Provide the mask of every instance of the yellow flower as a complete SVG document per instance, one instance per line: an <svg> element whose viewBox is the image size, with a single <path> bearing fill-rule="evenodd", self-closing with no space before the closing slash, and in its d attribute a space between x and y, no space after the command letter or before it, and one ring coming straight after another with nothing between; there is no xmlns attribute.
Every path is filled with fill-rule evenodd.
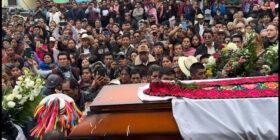
<svg viewBox="0 0 280 140"><path fill-rule="evenodd" d="M228 52L228 47L227 46L223 48L222 51L224 52Z"/></svg>
<svg viewBox="0 0 280 140"><path fill-rule="evenodd" d="M208 76L213 76L213 74L211 70L207 70L206 73Z"/></svg>

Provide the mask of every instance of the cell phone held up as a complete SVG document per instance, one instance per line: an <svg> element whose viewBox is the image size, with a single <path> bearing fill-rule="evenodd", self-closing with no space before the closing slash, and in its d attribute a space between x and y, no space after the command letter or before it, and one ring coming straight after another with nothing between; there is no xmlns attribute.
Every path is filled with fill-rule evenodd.
<svg viewBox="0 0 280 140"><path fill-rule="evenodd" d="M104 36L106 37L110 34L109 33L106 29L104 32Z"/></svg>
<svg viewBox="0 0 280 140"><path fill-rule="evenodd" d="M28 58L31 58L32 48L26 48L25 52L25 56Z"/></svg>
<svg viewBox="0 0 280 140"><path fill-rule="evenodd" d="M182 29L184 32L187 28L187 23L186 22L182 22Z"/></svg>

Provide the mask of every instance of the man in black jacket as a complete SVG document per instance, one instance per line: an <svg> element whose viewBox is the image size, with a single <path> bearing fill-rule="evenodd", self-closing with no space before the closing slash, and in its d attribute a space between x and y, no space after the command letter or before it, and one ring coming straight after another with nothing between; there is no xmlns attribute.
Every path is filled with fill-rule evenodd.
<svg viewBox="0 0 280 140"><path fill-rule="evenodd" d="M195 32L201 36L202 36L202 35L204 31L204 16L202 14L198 14L197 18L198 24L197 22L194 26Z"/></svg>
<svg viewBox="0 0 280 140"><path fill-rule="evenodd" d="M79 8L78 7L76 3L71 4L73 5L73 8L69 10L67 14L69 15L67 15L68 19L73 19L76 23L77 20L81 20L81 22L84 16L83 15L83 11Z"/></svg>
<svg viewBox="0 0 280 140"><path fill-rule="evenodd" d="M220 46L214 42L214 36L212 31L210 30L205 30L203 34L203 37L205 41L205 43L198 47L196 51L195 56L199 55L208 54L212 54L216 52L216 49Z"/></svg>
<svg viewBox="0 0 280 140"><path fill-rule="evenodd" d="M96 94L83 91L82 92L79 88L79 85L77 81L74 78L64 79L62 86L62 90L63 94L65 94L71 97L75 102L78 108L82 111L86 110L85 109L85 103L93 101L93 100L96 96Z"/></svg>
<svg viewBox="0 0 280 140"><path fill-rule="evenodd" d="M256 28L256 32L258 33L262 32L260 31L264 29L267 27L268 23L272 22L271 21L271 17L269 13L267 12L265 12L265 13L261 15L262 21L263 21L261 25L260 23Z"/></svg>
<svg viewBox="0 0 280 140"><path fill-rule="evenodd" d="M279 42L278 39L279 39L278 32L278 26L272 23L270 23L269 25L268 23L267 30L267 40L266 38L263 42L263 45L265 49L272 45L274 45L278 43Z"/></svg>

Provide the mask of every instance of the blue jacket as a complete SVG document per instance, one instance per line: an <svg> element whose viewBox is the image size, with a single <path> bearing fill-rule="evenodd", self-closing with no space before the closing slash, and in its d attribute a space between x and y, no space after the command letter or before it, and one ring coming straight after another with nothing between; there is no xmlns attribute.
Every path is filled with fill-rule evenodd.
<svg viewBox="0 0 280 140"><path fill-rule="evenodd" d="M39 69L44 70L51 70L49 66L48 64L47 66L47 64L43 62L39 64ZM57 66L59 65L55 62L51 63L54 64Z"/></svg>
<svg viewBox="0 0 280 140"><path fill-rule="evenodd" d="M212 15L213 14L214 17L216 15L216 11L217 9L220 13L222 17L223 16L226 14L226 9L224 5L222 4L221 3L220 8L216 8L218 7L215 5L213 7L212 13L213 11Z"/></svg>

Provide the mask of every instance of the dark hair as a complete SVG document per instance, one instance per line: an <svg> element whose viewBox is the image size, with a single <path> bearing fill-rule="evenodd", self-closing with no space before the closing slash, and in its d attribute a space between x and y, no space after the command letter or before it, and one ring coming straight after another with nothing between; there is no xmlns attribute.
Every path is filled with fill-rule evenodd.
<svg viewBox="0 0 280 140"><path fill-rule="evenodd" d="M130 74L131 75L135 74L139 74L140 76L140 78L142 78L142 74L139 69L135 68L132 68Z"/></svg>
<svg viewBox="0 0 280 140"><path fill-rule="evenodd" d="M125 34L121 37L124 38L126 37L130 39L130 35L129 34Z"/></svg>
<svg viewBox="0 0 280 140"><path fill-rule="evenodd" d="M63 83L63 84L69 82L70 86L71 89L75 89L79 88L79 86L78 81L74 78L68 78L64 80Z"/></svg>
<svg viewBox="0 0 280 140"><path fill-rule="evenodd" d="M8 140L15 140L18 134L18 130L17 129L13 124L10 119L8 111L7 111L3 109L2 110L2 115L1 119L2 117L1 121L2 127L2 132L7 132L3 135L2 133L2 138L6 138Z"/></svg>
<svg viewBox="0 0 280 140"><path fill-rule="evenodd" d="M199 69L204 69L205 68L203 64L199 62L195 63L193 63L190 68L190 74L195 74L198 70Z"/></svg>
<svg viewBox="0 0 280 140"><path fill-rule="evenodd" d="M126 66L122 68L120 72L122 72L124 69L131 77L131 68L128 66Z"/></svg>
<svg viewBox="0 0 280 140"><path fill-rule="evenodd" d="M212 55L208 54L204 54L200 57L200 61L205 58L208 58Z"/></svg>
<svg viewBox="0 0 280 140"><path fill-rule="evenodd" d="M193 38L196 37L197 37L199 41L199 45L197 46L201 45L201 40L200 35L196 34L191 37L191 41L190 41L192 46L194 46L192 42Z"/></svg>
<svg viewBox="0 0 280 140"><path fill-rule="evenodd" d="M71 62L70 55L66 52L62 51L58 53L60 54L57 55L57 59L59 59L59 56L64 55L66 55L68 60L70 60Z"/></svg>
<svg viewBox="0 0 280 140"><path fill-rule="evenodd" d="M43 135L42 140L67 140L67 139L62 132L61 132L57 130L51 130L49 131Z"/></svg>
<svg viewBox="0 0 280 140"><path fill-rule="evenodd" d="M176 43L173 48L173 51L175 51L175 46L179 46L180 45L183 50L182 44L180 43Z"/></svg>
<svg viewBox="0 0 280 140"><path fill-rule="evenodd" d="M89 71L92 75L92 72L90 68L89 67L85 67L81 69L80 74L81 76L84 70L89 70Z"/></svg>
<svg viewBox="0 0 280 140"><path fill-rule="evenodd" d="M232 35L231 40L232 42L233 38L240 38L240 39L242 43L243 39L242 35L237 34L233 34L235 35Z"/></svg>
<svg viewBox="0 0 280 140"><path fill-rule="evenodd" d="M163 75L170 75L175 74L175 71L171 68L162 68L159 73L159 78L162 78Z"/></svg>
<svg viewBox="0 0 280 140"><path fill-rule="evenodd" d="M154 47L159 45L160 46L164 49L164 44L161 42L156 42L154 45Z"/></svg>
<svg viewBox="0 0 280 140"><path fill-rule="evenodd" d="M96 75L98 71L99 75L101 73L105 73L105 75L109 75L107 73L106 67L105 69L103 66L99 66L95 69L94 74L95 75Z"/></svg>
<svg viewBox="0 0 280 140"><path fill-rule="evenodd" d="M110 52L106 52L104 55L104 59L106 55L107 56L111 55L113 58L113 54Z"/></svg>
<svg viewBox="0 0 280 140"><path fill-rule="evenodd" d="M213 36L214 35L212 30L206 30L203 32L203 36L207 33L209 33Z"/></svg>
<svg viewBox="0 0 280 140"><path fill-rule="evenodd" d="M19 43L19 39L13 37L12 39L11 37L11 41L14 40L16 40L17 43Z"/></svg>
<svg viewBox="0 0 280 140"><path fill-rule="evenodd" d="M67 41L70 42L68 41L72 41L76 44L77 44L75 40L71 38Z"/></svg>
<svg viewBox="0 0 280 140"><path fill-rule="evenodd" d="M128 21L123 22L123 26L125 24L130 24L130 25L132 24Z"/></svg>
<svg viewBox="0 0 280 140"><path fill-rule="evenodd" d="M159 65L155 64L152 65L148 68L147 75L150 76L152 75L154 71L160 71L161 67Z"/></svg>
<svg viewBox="0 0 280 140"><path fill-rule="evenodd" d="M19 69L21 69L24 65L24 59L23 61L22 57L18 56L15 58L15 61L17 61L21 64L19 64Z"/></svg>
<svg viewBox="0 0 280 140"><path fill-rule="evenodd" d="M17 68L21 70L20 65L16 64L11 64L9 68L10 68L11 71L13 68Z"/></svg>
<svg viewBox="0 0 280 140"><path fill-rule="evenodd" d="M137 30L138 31L135 31L133 35L135 35L137 33L141 35L141 32Z"/></svg>
<svg viewBox="0 0 280 140"><path fill-rule="evenodd" d="M163 56L162 56L159 61L161 66L162 66L163 57L164 59L165 57L171 61L172 63L172 59L173 60L171 56L167 55Z"/></svg>
<svg viewBox="0 0 280 140"><path fill-rule="evenodd" d="M44 53L43 59L46 55L47 55L51 57L52 61L52 64L54 62L53 55L51 53L48 52Z"/></svg>

